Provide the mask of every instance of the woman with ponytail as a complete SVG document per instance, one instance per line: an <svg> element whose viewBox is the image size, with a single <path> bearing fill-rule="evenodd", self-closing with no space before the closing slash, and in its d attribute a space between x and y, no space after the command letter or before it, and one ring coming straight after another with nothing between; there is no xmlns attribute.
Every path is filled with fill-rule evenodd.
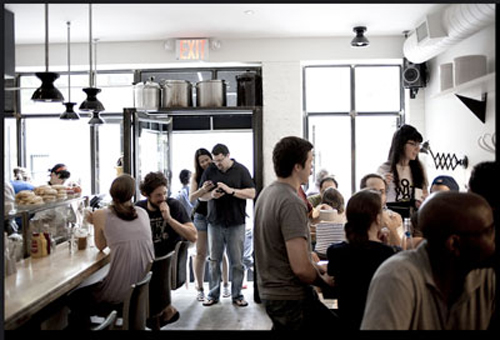
<svg viewBox="0 0 500 340"><path fill-rule="evenodd" d="M371 278L380 264L399 250L399 248L383 244L380 238L383 218L382 201L380 192L368 189L359 191L349 199L346 209L346 218L345 231L347 241L332 245L327 249L328 267L328 274L334 277L335 285L338 290L338 314L343 322L340 322L348 329L359 329L363 315L366 299Z"/></svg>
<svg viewBox="0 0 500 340"><path fill-rule="evenodd" d="M96 247L101 251L109 246L111 260L108 274L103 280L70 293L68 302L71 312L69 316L69 327L75 329L90 329L90 317L98 312L107 314L125 299L127 293L130 289L131 285L141 280L146 273L146 268L154 259L154 250L148 214L144 209L134 206L131 200L135 193L135 181L128 173L115 178L109 191L113 201L109 207L96 211L90 215L88 219L94 226L94 239Z"/></svg>

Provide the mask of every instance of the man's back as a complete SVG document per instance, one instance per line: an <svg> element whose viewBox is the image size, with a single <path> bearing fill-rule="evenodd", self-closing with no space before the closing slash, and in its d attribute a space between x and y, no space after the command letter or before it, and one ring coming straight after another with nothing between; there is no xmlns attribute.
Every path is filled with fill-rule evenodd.
<svg viewBox="0 0 500 340"><path fill-rule="evenodd" d="M285 241L302 236L309 242L310 237L307 225L307 213L305 204L290 185L278 182L274 182L262 191L257 201L255 209L255 230L254 228L256 262L258 274L259 293L263 299L276 300L299 299L304 297L306 285L300 282L291 269L287 253Z"/></svg>

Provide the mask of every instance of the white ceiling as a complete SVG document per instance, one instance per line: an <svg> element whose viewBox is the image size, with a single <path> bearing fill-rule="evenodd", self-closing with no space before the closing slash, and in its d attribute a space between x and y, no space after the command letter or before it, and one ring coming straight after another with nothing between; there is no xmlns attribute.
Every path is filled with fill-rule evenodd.
<svg viewBox="0 0 500 340"><path fill-rule="evenodd" d="M92 4L93 38L98 38L100 42L161 40L172 38L215 38L220 39L249 38L272 38L354 36L352 28L359 25L367 26L366 36L382 36L401 35L403 31L412 29L423 20L425 15L436 11L447 4L260 4ZM49 43L65 43L67 39L67 30L66 21L71 21L71 42L89 42L89 25L88 4L49 4ZM44 4L10 4L4 6L15 14L15 39L17 44L31 44L44 43L45 38ZM245 11L254 11L246 15Z"/></svg>

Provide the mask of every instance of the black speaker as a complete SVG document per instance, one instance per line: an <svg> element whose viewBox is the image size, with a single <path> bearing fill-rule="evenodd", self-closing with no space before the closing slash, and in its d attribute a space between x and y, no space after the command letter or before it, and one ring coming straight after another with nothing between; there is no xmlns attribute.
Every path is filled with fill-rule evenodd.
<svg viewBox="0 0 500 340"><path fill-rule="evenodd" d="M419 88L422 88L426 86L428 78L427 68L425 63L420 64L416 64L412 63L405 58L404 58L403 62L402 77L403 87L410 90L410 97L414 99Z"/></svg>

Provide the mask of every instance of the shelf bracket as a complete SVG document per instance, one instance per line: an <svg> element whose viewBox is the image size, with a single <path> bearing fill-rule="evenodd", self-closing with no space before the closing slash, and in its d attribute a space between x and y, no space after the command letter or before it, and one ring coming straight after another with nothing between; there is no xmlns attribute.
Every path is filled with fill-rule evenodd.
<svg viewBox="0 0 500 340"><path fill-rule="evenodd" d="M487 93L483 93L482 96L481 100L477 100L472 98L470 98L456 94L455 95L458 99L467 106L482 123L485 123L486 111L487 97Z"/></svg>

